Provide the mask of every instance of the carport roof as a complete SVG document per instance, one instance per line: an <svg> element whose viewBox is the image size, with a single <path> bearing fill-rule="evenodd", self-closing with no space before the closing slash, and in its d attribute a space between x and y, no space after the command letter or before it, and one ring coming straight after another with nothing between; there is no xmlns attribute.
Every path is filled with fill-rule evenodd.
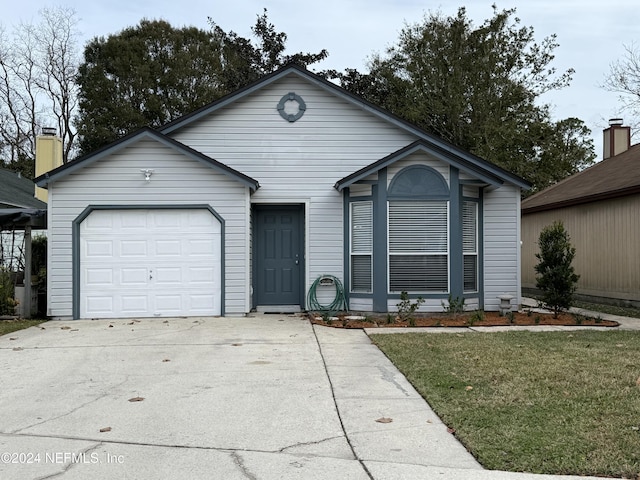
<svg viewBox="0 0 640 480"><path fill-rule="evenodd" d="M81 157L36 178L35 183L40 187L46 188L49 184L67 176L71 173L102 159L144 139L151 139L177 151L186 156L202 163L228 176L255 191L260 187L258 181L179 142L149 127L145 127L133 133L88 155Z"/></svg>
<svg viewBox="0 0 640 480"><path fill-rule="evenodd" d="M47 209L46 203L34 197L35 190L33 181L23 177L17 173L6 169L0 168L0 208L24 208Z"/></svg>

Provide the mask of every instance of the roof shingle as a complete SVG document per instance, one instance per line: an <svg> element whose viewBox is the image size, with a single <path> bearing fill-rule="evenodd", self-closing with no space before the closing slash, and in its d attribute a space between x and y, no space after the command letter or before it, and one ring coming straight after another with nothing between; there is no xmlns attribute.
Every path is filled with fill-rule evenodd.
<svg viewBox="0 0 640 480"><path fill-rule="evenodd" d="M640 193L640 144L636 144L621 154L606 159L539 192L524 200L521 205L522 213L529 213L563 207L631 194Z"/></svg>

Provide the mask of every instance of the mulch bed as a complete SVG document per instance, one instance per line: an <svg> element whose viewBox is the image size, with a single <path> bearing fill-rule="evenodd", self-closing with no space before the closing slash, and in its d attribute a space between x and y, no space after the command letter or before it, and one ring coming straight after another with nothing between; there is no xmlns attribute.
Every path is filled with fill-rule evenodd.
<svg viewBox="0 0 640 480"><path fill-rule="evenodd" d="M471 327L546 325L567 326L585 326L614 327L619 326L618 322L568 313L559 314L557 319L550 313L541 313L533 312L513 312L513 315L505 316L500 316L498 312L484 312L482 320L474 317L472 312L457 315L443 314L414 314L415 327ZM320 313L310 312L309 317L310 321L315 324L339 328L353 328L357 329L372 328L410 327L409 321L403 321L392 315L389 319L386 314L371 314L366 316L365 320L349 318L358 315L351 313L338 313L330 320L325 320Z"/></svg>

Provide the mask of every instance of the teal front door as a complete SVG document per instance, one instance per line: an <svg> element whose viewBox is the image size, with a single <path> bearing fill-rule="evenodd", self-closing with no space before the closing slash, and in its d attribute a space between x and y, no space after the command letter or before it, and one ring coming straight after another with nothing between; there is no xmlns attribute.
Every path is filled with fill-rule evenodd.
<svg viewBox="0 0 640 480"><path fill-rule="evenodd" d="M298 205L269 206L255 205L255 226L254 247L255 261L254 280L255 306L303 306L303 288L302 284L304 267L303 250L304 241L303 230L303 207Z"/></svg>

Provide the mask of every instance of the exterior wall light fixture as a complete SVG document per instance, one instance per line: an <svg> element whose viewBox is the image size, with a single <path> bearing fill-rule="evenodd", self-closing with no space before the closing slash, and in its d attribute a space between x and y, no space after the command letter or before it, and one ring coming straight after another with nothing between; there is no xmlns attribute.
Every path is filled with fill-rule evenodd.
<svg viewBox="0 0 640 480"><path fill-rule="evenodd" d="M143 174L146 182L150 182L151 178L152 173L153 175L154 170L152 169L142 169L140 170Z"/></svg>

